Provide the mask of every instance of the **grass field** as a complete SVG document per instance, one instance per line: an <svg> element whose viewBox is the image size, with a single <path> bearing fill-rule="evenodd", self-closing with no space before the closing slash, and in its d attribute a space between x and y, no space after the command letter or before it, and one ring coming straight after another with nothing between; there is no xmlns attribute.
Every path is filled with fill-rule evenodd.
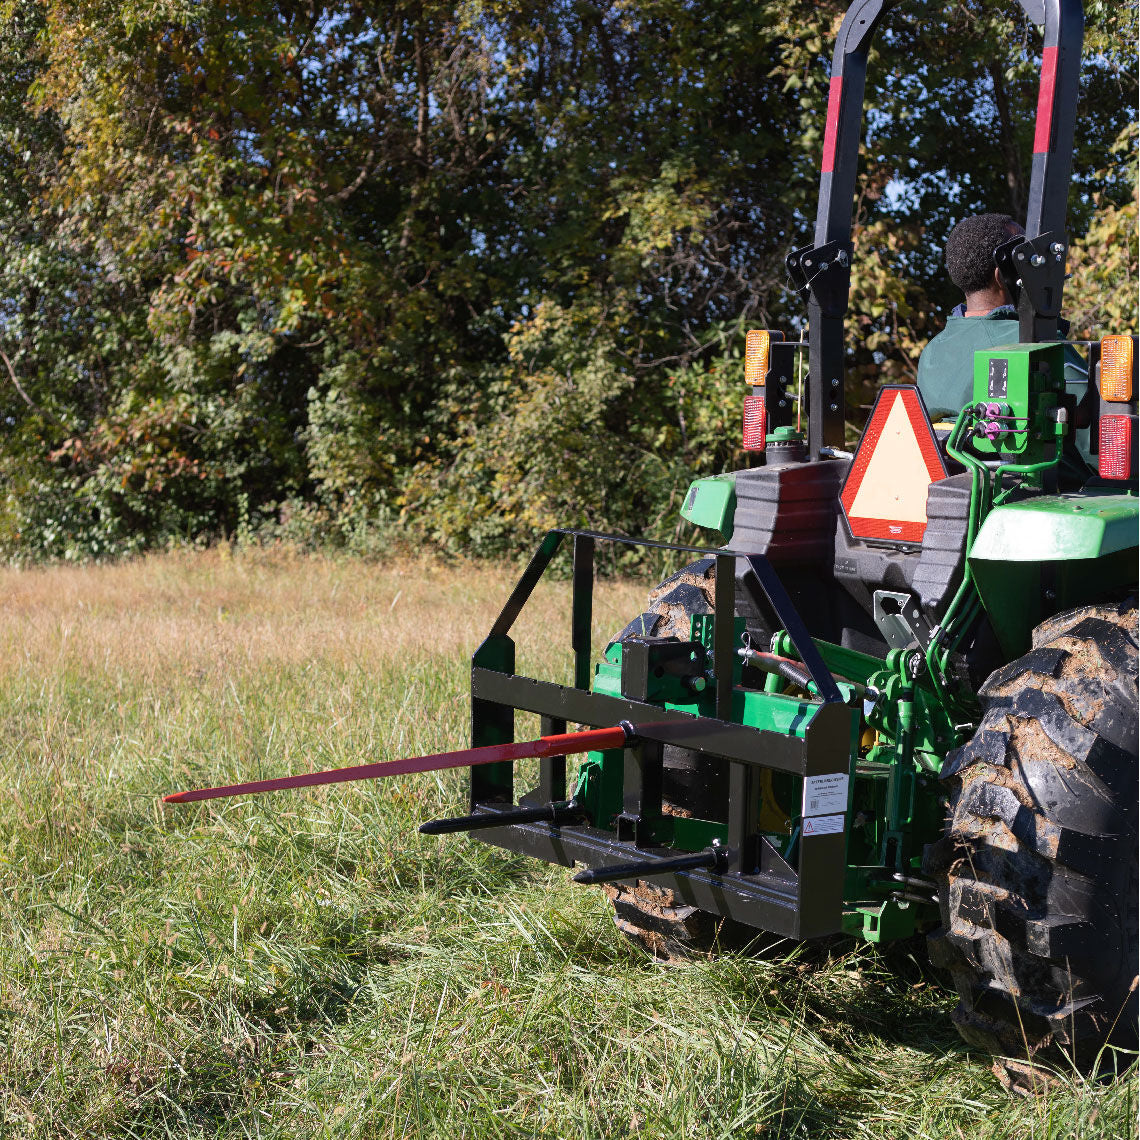
<svg viewBox="0 0 1140 1140"><path fill-rule="evenodd" d="M932 1137L1121 1137L1135 1134L1136 1075L1101 1084L1066 1076L1034 1100L1011 1097L991 1074L989 1059L964 1050L947 1018L953 1001L905 948L885 957L867 949L795 950L761 960L731 954L676 969L655 964L617 935L601 891L572 886L568 874L459 837L432 840L416 834L418 821L463 809L463 779L457 772L178 808L158 802L171 789L454 748L466 743L468 655L502 604L514 570L409 562L386 566L280 555L230 556L224 550L100 568L0 571L0 1137ZM539 594L520 640L520 669L565 676L568 629L560 587ZM644 583L602 586L595 610L598 643L641 609Z"/></svg>

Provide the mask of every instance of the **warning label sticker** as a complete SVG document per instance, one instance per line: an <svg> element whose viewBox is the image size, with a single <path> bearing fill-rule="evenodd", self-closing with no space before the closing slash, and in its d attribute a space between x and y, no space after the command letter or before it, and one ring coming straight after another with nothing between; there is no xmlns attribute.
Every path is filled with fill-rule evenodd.
<svg viewBox="0 0 1140 1140"><path fill-rule="evenodd" d="M848 803L848 783L849 779L847 774L830 774L806 777L804 781L802 814L804 817L841 812L846 812Z"/></svg>
<svg viewBox="0 0 1140 1140"><path fill-rule="evenodd" d="M829 834L841 833L844 829L845 815L829 815L827 816L812 817L804 819L802 833L804 837L808 837Z"/></svg>

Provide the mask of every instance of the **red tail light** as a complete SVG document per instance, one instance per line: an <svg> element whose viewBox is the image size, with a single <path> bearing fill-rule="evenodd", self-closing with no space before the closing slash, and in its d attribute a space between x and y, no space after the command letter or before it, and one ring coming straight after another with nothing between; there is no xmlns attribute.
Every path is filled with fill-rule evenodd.
<svg viewBox="0 0 1140 1140"><path fill-rule="evenodd" d="M1099 474L1102 478L1115 479L1130 479L1133 475L1133 449L1134 417L1123 415L1103 415L1099 421L1099 443L1098 466Z"/></svg>
<svg viewBox="0 0 1140 1140"><path fill-rule="evenodd" d="M761 451L765 450L766 424L766 408L764 395L746 395L744 403L743 436L743 450L748 451Z"/></svg>

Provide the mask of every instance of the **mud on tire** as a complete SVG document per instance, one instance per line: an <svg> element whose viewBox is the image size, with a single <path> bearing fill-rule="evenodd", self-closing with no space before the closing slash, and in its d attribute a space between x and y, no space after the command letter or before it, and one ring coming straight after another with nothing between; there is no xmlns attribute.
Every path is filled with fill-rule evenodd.
<svg viewBox="0 0 1140 1140"><path fill-rule="evenodd" d="M708 557L686 565L652 589L649 594L647 610L632 621L614 637L611 644L631 636L674 637L686 641L690 636L692 615L713 613L715 602L716 558ZM767 650L772 634L765 620L739 586L736 591L735 606L736 615L746 617L749 634L754 644Z"/></svg>
<svg viewBox="0 0 1140 1140"><path fill-rule="evenodd" d="M613 638L612 644L633 636L690 638L690 618L696 614L713 613L714 607L716 569L715 558L709 557L687 565L660 583L649 592L647 610L632 621Z"/></svg>
<svg viewBox="0 0 1140 1140"><path fill-rule="evenodd" d="M722 921L715 916L675 899L673 892L639 880L634 883L605 884L604 889L613 906L615 923L621 933L654 957L664 961L678 961L707 954L717 945L719 928Z"/></svg>
<svg viewBox="0 0 1140 1140"><path fill-rule="evenodd" d="M931 961L949 971L960 999L953 1018L965 1042L1003 1056L1056 1058L1063 1054L1085 1068L1106 1044L1135 1049L1137 1042L1137 610L1132 605L1085 607L1056 616L1037 628L1030 652L992 674L980 689L984 714L972 741L947 756L941 775L950 792L947 834L926 850L924 868L938 883L943 927L929 939Z"/></svg>

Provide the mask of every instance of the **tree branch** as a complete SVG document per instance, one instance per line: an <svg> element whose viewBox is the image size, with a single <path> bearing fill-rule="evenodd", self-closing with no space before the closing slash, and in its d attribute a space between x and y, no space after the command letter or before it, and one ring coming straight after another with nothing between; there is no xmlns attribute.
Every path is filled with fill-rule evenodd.
<svg viewBox="0 0 1140 1140"><path fill-rule="evenodd" d="M0 348L0 356L3 360L13 385L20 396L30 408L46 418L58 424L60 421L53 415L36 404L21 385L8 355Z"/></svg>

